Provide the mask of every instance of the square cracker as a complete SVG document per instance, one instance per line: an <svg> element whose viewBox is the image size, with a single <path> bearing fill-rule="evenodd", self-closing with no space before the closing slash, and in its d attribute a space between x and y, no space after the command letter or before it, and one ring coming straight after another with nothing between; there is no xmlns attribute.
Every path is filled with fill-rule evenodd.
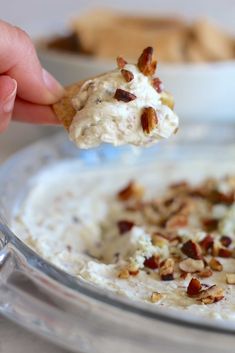
<svg viewBox="0 0 235 353"><path fill-rule="evenodd" d="M52 107L55 113L58 118L62 123L67 130L68 130L70 125L71 125L73 118L76 113L76 111L73 106L72 104L72 100L78 93L84 81L80 81L67 87L65 87L65 94L57 103L53 104L53 106Z"/></svg>

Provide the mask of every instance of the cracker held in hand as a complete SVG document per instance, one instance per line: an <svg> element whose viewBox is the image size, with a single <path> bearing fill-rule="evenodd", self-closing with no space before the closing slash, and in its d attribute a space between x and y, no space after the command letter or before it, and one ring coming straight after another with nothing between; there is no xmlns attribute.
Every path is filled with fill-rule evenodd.
<svg viewBox="0 0 235 353"><path fill-rule="evenodd" d="M138 146L148 146L153 144L164 138L168 138L178 130L178 118L173 109L173 101L171 96L163 90L163 85L161 81L155 74L157 66L157 62L153 56L153 47L147 47L140 56L136 64L130 64L122 57L117 57L117 69L87 80L79 82L66 88L64 97L57 103L53 107L56 114L59 119L68 130L70 139L80 148L85 149L95 147L104 142L113 144L115 146L126 144Z"/></svg>
<svg viewBox="0 0 235 353"><path fill-rule="evenodd" d="M85 81L80 81L67 87L65 87L65 94L63 98L58 102L53 105L53 109L56 115L65 128L68 129L72 122L74 115L75 117L76 111L72 104L72 100L79 92L81 87L84 82Z"/></svg>

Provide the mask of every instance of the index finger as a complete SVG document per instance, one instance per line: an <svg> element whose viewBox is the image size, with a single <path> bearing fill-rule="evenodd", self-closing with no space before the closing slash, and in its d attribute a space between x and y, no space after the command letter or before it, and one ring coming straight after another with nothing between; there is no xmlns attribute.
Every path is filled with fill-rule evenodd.
<svg viewBox="0 0 235 353"><path fill-rule="evenodd" d="M51 104L58 100L63 93L63 89L55 79L46 71L42 68L31 40L27 34L22 30L3 21L0 21L0 73L6 74L16 80L18 85L17 95L21 98L34 103L43 104Z"/></svg>

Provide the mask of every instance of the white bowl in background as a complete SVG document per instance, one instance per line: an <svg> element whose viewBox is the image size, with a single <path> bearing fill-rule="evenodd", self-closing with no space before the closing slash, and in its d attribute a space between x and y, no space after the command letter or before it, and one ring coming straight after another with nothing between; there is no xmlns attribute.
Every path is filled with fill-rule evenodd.
<svg viewBox="0 0 235 353"><path fill-rule="evenodd" d="M200 121L205 120L235 120L235 60L224 62L202 63L192 64L194 63L170 64L159 63L157 74L163 82L166 89L174 95L176 104L175 109L178 114L183 120L196 119ZM83 55L64 53L38 46L38 53L43 66L55 76L62 84L66 85L77 81L78 80L88 78L115 68L116 62L111 60L98 59Z"/></svg>

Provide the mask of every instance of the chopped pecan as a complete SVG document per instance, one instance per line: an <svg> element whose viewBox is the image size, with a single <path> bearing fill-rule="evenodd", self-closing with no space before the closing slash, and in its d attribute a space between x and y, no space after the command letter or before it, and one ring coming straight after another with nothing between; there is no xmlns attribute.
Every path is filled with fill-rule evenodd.
<svg viewBox="0 0 235 353"><path fill-rule="evenodd" d="M212 270L215 271L221 272L223 269L223 265L215 258L213 256L209 262L209 265Z"/></svg>
<svg viewBox="0 0 235 353"><path fill-rule="evenodd" d="M118 277L121 279L128 279L130 275L129 270L127 269L123 269L119 272Z"/></svg>
<svg viewBox="0 0 235 353"><path fill-rule="evenodd" d="M120 234L122 235L127 232L131 230L133 228L134 224L134 222L126 220L120 220L122 221L118 221L117 224Z"/></svg>
<svg viewBox="0 0 235 353"><path fill-rule="evenodd" d="M159 301L163 298L163 295L157 292L153 292L151 295L150 300L152 303L155 303Z"/></svg>
<svg viewBox="0 0 235 353"><path fill-rule="evenodd" d="M159 258L153 255L154 256L152 256L144 261L144 266L153 270L158 268L159 266Z"/></svg>
<svg viewBox="0 0 235 353"><path fill-rule="evenodd" d="M195 242L191 240L188 240L182 245L181 250L185 255L189 257L197 260L202 259L202 251L199 245Z"/></svg>
<svg viewBox="0 0 235 353"><path fill-rule="evenodd" d="M139 270L135 270L133 271L129 270L129 274L132 276L137 276L139 274Z"/></svg>
<svg viewBox="0 0 235 353"><path fill-rule="evenodd" d="M174 279L174 260L171 258L167 258L161 265L159 271L160 276L163 281L169 281Z"/></svg>
<svg viewBox="0 0 235 353"><path fill-rule="evenodd" d="M235 274L233 273L227 273L226 276L226 280L227 284L229 284L234 285L235 283Z"/></svg>
<svg viewBox="0 0 235 353"><path fill-rule="evenodd" d="M141 117L141 124L142 128L145 133L150 134L153 129L157 126L158 122L158 120L156 112L154 108L150 107L146 107L143 111Z"/></svg>
<svg viewBox="0 0 235 353"><path fill-rule="evenodd" d="M188 216L180 213L174 215L167 220L166 224L166 228L169 229L176 229L180 228L185 227L188 225Z"/></svg>
<svg viewBox="0 0 235 353"><path fill-rule="evenodd" d="M227 258L232 257L233 253L232 250L230 250L226 248L219 248L218 251L218 256L220 257Z"/></svg>
<svg viewBox="0 0 235 353"><path fill-rule="evenodd" d="M204 251L206 253L213 247L214 241L213 237L209 234L207 235L201 240L199 244L200 244L201 247Z"/></svg>
<svg viewBox="0 0 235 353"><path fill-rule="evenodd" d="M123 69L127 63L122 57L117 57L117 65L119 69Z"/></svg>
<svg viewBox="0 0 235 353"><path fill-rule="evenodd" d="M164 237L160 235L156 234L153 234L152 237L152 243L153 245L161 248L166 245L169 245L169 241Z"/></svg>
<svg viewBox="0 0 235 353"><path fill-rule="evenodd" d="M203 260L197 260L190 258L186 258L188 259L182 260L179 264L179 266L180 270L181 270L188 273L192 273L196 272L201 271L204 269L204 264Z"/></svg>
<svg viewBox="0 0 235 353"><path fill-rule="evenodd" d="M232 240L229 236L223 235L222 237L221 235L220 241L223 246L227 248L228 247L231 245L232 241Z"/></svg>
<svg viewBox="0 0 235 353"><path fill-rule="evenodd" d="M199 272L198 271L198 276L201 278L207 278L212 276L213 274L212 270L208 267L205 268L205 269Z"/></svg>
<svg viewBox="0 0 235 353"><path fill-rule="evenodd" d="M131 181L127 186L118 192L118 198L123 201L126 201L133 198L134 199L139 199L143 196L144 190L144 188L139 184L133 181Z"/></svg>
<svg viewBox="0 0 235 353"><path fill-rule="evenodd" d="M204 219L202 222L204 228L207 232L211 232L217 230L219 221L217 220L219 219L209 218L208 219Z"/></svg>
<svg viewBox="0 0 235 353"><path fill-rule="evenodd" d="M152 47L148 47L144 49L140 57L139 57L137 65L140 71L146 76L151 76L155 73L157 62L152 60L153 54L153 49Z"/></svg>
<svg viewBox="0 0 235 353"><path fill-rule="evenodd" d="M114 98L119 101L122 101L127 103L136 99L137 97L133 94L129 92L119 88L117 89L116 90L116 91L114 95Z"/></svg>
<svg viewBox="0 0 235 353"><path fill-rule="evenodd" d="M199 294L202 287L200 281L196 278L192 278L187 288L187 295L191 297L196 296Z"/></svg>
<svg viewBox="0 0 235 353"><path fill-rule="evenodd" d="M199 300L204 304L211 304L219 301L223 299L224 297L224 290L216 285L214 285L205 290L202 290L199 294L198 300Z"/></svg>
<svg viewBox="0 0 235 353"><path fill-rule="evenodd" d="M129 82L133 80L134 78L134 76L132 72L128 70L124 69L123 70L122 68L121 73L124 78L126 82Z"/></svg>
<svg viewBox="0 0 235 353"><path fill-rule="evenodd" d="M161 93L163 90L163 85L162 81L158 78L154 78L152 81L153 86L158 93Z"/></svg>

